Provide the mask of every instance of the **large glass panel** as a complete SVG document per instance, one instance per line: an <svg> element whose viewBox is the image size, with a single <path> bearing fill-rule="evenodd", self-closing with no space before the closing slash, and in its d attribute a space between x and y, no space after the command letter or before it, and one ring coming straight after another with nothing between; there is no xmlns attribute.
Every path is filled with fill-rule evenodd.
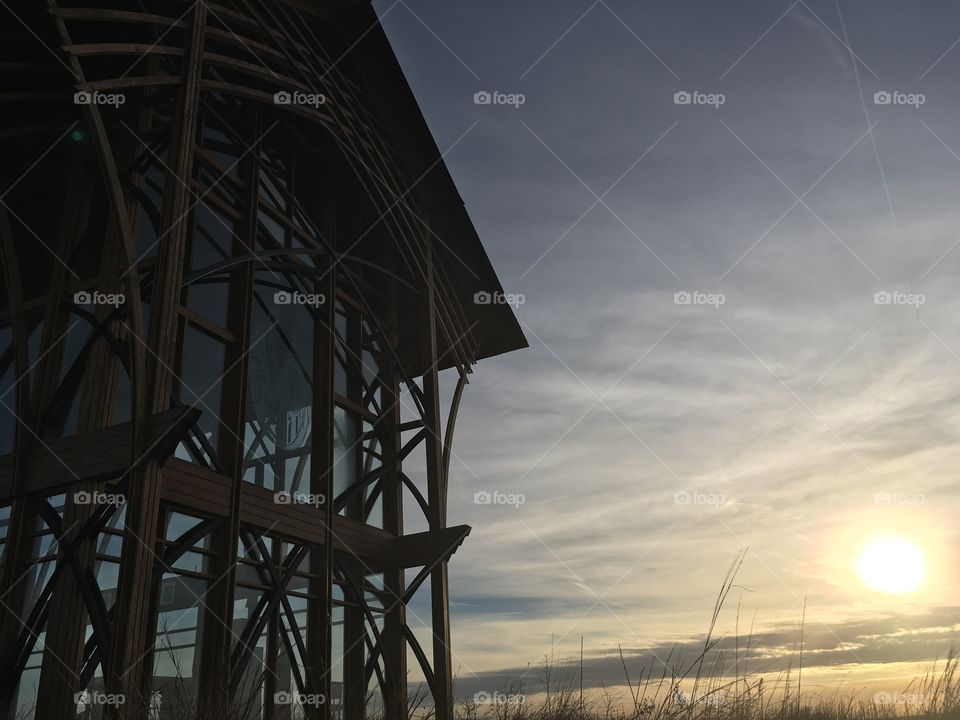
<svg viewBox="0 0 960 720"><path fill-rule="evenodd" d="M285 595L291 610L292 618L285 612L280 612L278 628L281 633L277 666L277 717L288 717L292 720L306 717L306 711L326 701L319 692L319 688L311 687L306 677L306 661L299 649L300 644L305 647L307 632L307 615L309 600L306 592L308 579L305 573L309 566L309 556L304 554L299 563L296 574L287 587ZM281 548L282 557L287 558L294 547L284 542ZM285 564L282 572L287 573L291 568Z"/></svg>
<svg viewBox="0 0 960 720"><path fill-rule="evenodd" d="M285 239L286 233L285 228L281 225L266 211L260 210L258 213L258 222L261 232L267 240L267 245L272 246L285 247Z"/></svg>
<svg viewBox="0 0 960 720"><path fill-rule="evenodd" d="M11 506L0 506L0 560L2 560L6 547L6 541L9 530L9 526L11 510Z"/></svg>
<svg viewBox="0 0 960 720"><path fill-rule="evenodd" d="M253 323L250 353L245 434L245 480L276 491L305 492L309 487L312 419L313 337L313 314L308 306L288 302L274 284L257 284L253 312ZM267 273L260 273L266 278L273 278Z"/></svg>
<svg viewBox="0 0 960 720"><path fill-rule="evenodd" d="M196 682L200 668L200 642L204 617L204 601L210 582L209 556L203 552L207 547L207 538L203 537L192 545L190 550L179 560L170 564L169 571L162 574L154 651L153 700L162 717L177 717L176 713L189 713L195 709L198 689ZM184 532L200 523L201 519L178 513L170 513L159 551L160 557L167 557L176 550L176 541Z"/></svg>
<svg viewBox="0 0 960 720"><path fill-rule="evenodd" d="M269 165L266 165L259 170L260 190L261 196L280 210L285 211L287 206L286 195L279 187L277 183L283 184L281 180L275 176L274 171Z"/></svg>
<svg viewBox="0 0 960 720"><path fill-rule="evenodd" d="M262 717L265 704L265 689L267 645L269 630L269 624L257 639L251 651L251 656L245 666L234 697L241 711L237 714L244 720L251 720ZM234 643L241 637L244 629L254 616L253 614L265 591L242 586L238 583L234 598L233 627L233 639Z"/></svg>
<svg viewBox="0 0 960 720"><path fill-rule="evenodd" d="M360 455L358 422L355 414L339 406L334 409L334 466L333 470L334 486L334 497L339 498L358 478L358 460ZM346 507L340 513L357 517L357 512L349 513L348 508L356 508L358 499L362 499L362 493L351 495Z"/></svg>
<svg viewBox="0 0 960 720"><path fill-rule="evenodd" d="M256 536L244 536L238 548L238 568L234 600L232 637L234 652L238 652L239 644L250 627L260 619L265 611L265 599L270 590L266 568L262 552L266 554L268 559L272 557L274 541L268 537L261 538L262 547L258 547ZM242 710L239 714L245 720L262 717L266 701L266 677L274 673L268 654L270 645L268 641L273 625L269 617L260 632L252 641L235 696L236 701Z"/></svg>
<svg viewBox="0 0 960 720"><path fill-rule="evenodd" d="M122 549L124 521L127 507L122 504L109 520L107 526L97 537L96 558L94 566L94 574L105 605L109 610L115 603L118 584L120 554ZM92 676L85 688L86 692L78 704L78 718L99 718L103 716L107 705L95 703L96 693L106 693L102 665L98 662ZM88 618L85 634L85 641L89 642L93 635L93 627Z"/></svg>
<svg viewBox="0 0 960 720"><path fill-rule="evenodd" d="M305 682L305 663L292 637L292 633L299 633L302 638L306 635L306 599L294 597L289 599L294 614L294 628L291 632L286 613L280 617L280 632L287 634L291 639L292 654L287 650L287 646L281 642L277 665L277 691L274 697L276 708L276 717L294 720L302 720L307 717L308 710L321 705L326 701L321 692L313 692L314 688L305 687L301 691L299 682Z"/></svg>
<svg viewBox="0 0 960 720"><path fill-rule="evenodd" d="M194 272L212 267L222 263L232 256L234 229L234 222L202 201L195 210L195 220L189 271ZM193 281L189 286L187 305L193 311L224 327L227 326L229 314L229 274L221 273Z"/></svg>
<svg viewBox="0 0 960 720"><path fill-rule="evenodd" d="M43 589L49 581L55 566L58 549L53 533L42 520L38 519L32 548L30 566L24 579L26 590L21 622L26 622ZM15 702L15 717L19 720L34 720L37 701L37 693L45 644L46 632L45 628L40 628L36 639L29 655L17 689L17 696ZM61 493L48 499L55 512L62 516L65 498Z"/></svg>
<svg viewBox="0 0 960 720"><path fill-rule="evenodd" d="M343 605L335 605L332 610L331 625L331 693L330 704L336 718L342 710L342 706L344 686L343 678L344 672L344 623L345 611Z"/></svg>
<svg viewBox="0 0 960 720"><path fill-rule="evenodd" d="M382 490L383 478L364 487L364 509L365 521L369 524L381 528L383 527L383 494ZM363 471L364 476L368 476L378 471L382 466L382 448L380 443L373 433L373 425L365 421L363 425L365 435L368 439L364 442Z"/></svg>
<svg viewBox="0 0 960 720"><path fill-rule="evenodd" d="M218 447L221 424L221 402L226 350L224 343L188 324L184 334L184 345L181 375L180 400L184 405L195 405L203 411L197 425L214 452ZM188 461L199 462L211 466L215 464L209 453L203 450L198 460L188 449L185 443L180 443L175 456Z"/></svg>

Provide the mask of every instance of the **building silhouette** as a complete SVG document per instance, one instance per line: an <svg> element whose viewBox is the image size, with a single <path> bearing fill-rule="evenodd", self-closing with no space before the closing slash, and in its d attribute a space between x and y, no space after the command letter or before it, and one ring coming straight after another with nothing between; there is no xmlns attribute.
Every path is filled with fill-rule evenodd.
<svg viewBox="0 0 960 720"><path fill-rule="evenodd" d="M8 719L139 718L405 718L414 679L421 678L439 720L452 716L448 562L471 528L447 525L447 489L456 414L471 367L479 360L526 346L525 339L369 2L286 0L160 1L32 0L5 6L2 26L0 217L0 523L3 531L0 621L0 712ZM429 599L430 616L413 618L408 606L414 596Z"/></svg>

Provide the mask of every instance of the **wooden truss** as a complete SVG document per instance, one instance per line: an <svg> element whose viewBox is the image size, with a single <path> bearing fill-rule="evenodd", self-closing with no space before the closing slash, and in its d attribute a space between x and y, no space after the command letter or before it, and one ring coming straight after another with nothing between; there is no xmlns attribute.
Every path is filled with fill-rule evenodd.
<svg viewBox="0 0 960 720"><path fill-rule="evenodd" d="M471 530L446 526L447 490L456 409L474 362L522 343L510 311L471 308L471 291L499 287L482 250L444 236L450 225L417 183L437 184L434 170L414 176L379 85L371 80L369 52L384 52L380 31L365 3L235 0L218 3L151 0L134 4L35 0L5 19L0 132L5 156L0 201L0 404L0 502L6 530L0 579L0 705L8 717L73 720L91 697L123 697L83 717L181 717L185 706L197 717L364 718L372 701L389 718L408 717L408 654L415 659L440 720L453 715L447 562ZM421 588L430 598L428 647L409 621L410 603ZM441 369L456 369L456 382L441 414ZM508 341L495 338L501 318L509 316ZM417 515L423 529L404 531Z"/></svg>

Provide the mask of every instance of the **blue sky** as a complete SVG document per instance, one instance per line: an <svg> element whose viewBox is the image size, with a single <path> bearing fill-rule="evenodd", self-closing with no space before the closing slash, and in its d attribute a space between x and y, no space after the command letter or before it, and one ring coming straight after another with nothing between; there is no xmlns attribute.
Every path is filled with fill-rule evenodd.
<svg viewBox="0 0 960 720"><path fill-rule="evenodd" d="M738 550L749 548L732 601L752 618L772 665L788 650L806 598L812 664L829 683L853 670L857 682L909 675L914 664L945 653L960 626L956 520L960 378L958 181L960 177L960 7L946 1L909 5L887 1L669 2L461 2L376 0L376 9L507 292L524 295L517 312L531 348L480 363L463 399L451 473L450 521L475 528L451 565L455 660L464 687L481 688L556 649L571 655L584 637L589 684L618 676L617 643L637 662L704 633L722 577ZM901 536L923 551L926 577L917 592L891 596L867 588L855 569L863 545L883 533ZM480 91L524 95L523 105L474 104ZM524 495L519 506L475 504L475 492ZM734 632L732 609L720 619L724 631ZM691 105L674 102L683 93L701 93Z"/></svg>

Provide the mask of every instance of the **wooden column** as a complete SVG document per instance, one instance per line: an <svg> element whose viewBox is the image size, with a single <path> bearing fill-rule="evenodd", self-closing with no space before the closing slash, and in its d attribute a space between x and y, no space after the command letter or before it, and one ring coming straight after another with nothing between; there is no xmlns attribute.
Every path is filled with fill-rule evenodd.
<svg viewBox="0 0 960 720"><path fill-rule="evenodd" d="M316 261L323 274L315 289L324 295L325 303L317 309L314 328L314 389L311 438L312 450L309 493L324 496L325 501L318 511L325 541L321 547L312 546L309 557L309 596L306 633L307 661L306 679L325 699L324 706L306 709L309 720L330 720L332 690L331 663L332 579L333 476L335 339L335 303L336 283L334 258L330 255ZM326 220L322 230L327 238L335 237L336 228L332 178L330 184L321 188Z"/></svg>
<svg viewBox="0 0 960 720"><path fill-rule="evenodd" d="M385 387L382 393L382 461L385 471L382 482L383 512L383 529L399 537L403 535L403 485L401 480L402 462L398 453L403 444L400 428L402 420L400 399L401 387L398 371L390 354L385 351L378 360ZM406 622L406 606L401 600L405 590L405 572L402 567L384 572L384 587L387 592L386 611L382 636L384 664L389 683L388 694L384 699L386 717L406 720L408 711L407 660L407 647L403 628ZM390 300L385 331L389 334L384 340L394 348L399 347L398 329L401 320L399 284L391 277L388 281L388 296ZM394 245L385 244L384 265L399 267L401 259Z"/></svg>
<svg viewBox="0 0 960 720"><path fill-rule="evenodd" d="M427 311L426 328L427 360L430 364L423 377L427 435L425 439L429 513L429 523L431 531L438 531L446 527L446 486L442 458L443 448L440 411L439 382L437 366L438 356L435 279L431 239L428 234L425 238L427 273ZM431 610L433 641L433 669L436 687L435 707L437 720L453 720L452 669L450 638L448 577L447 560L438 563L431 573Z"/></svg>
<svg viewBox="0 0 960 720"><path fill-rule="evenodd" d="M172 176L165 182L162 234L157 254L148 359L148 406L153 413L169 408L177 381L170 369L176 365L178 314L192 198L188 188L193 166L193 153L199 107L199 84L207 7L199 2L193 9L183 75L174 123L169 140L168 160ZM127 702L111 710L112 716L124 720L143 720L147 715L152 668L148 660L156 635L151 609L152 580L160 498L161 467L150 459L132 475L127 507L126 530L121 559L112 663L109 673L108 691L124 694Z"/></svg>
<svg viewBox="0 0 960 720"><path fill-rule="evenodd" d="M30 557L37 517L23 493L23 487L26 481L24 469L33 444L33 437L30 433L30 382L24 376L29 366L26 316L23 310L23 296L19 261L14 244L9 218L5 209L0 205L0 267L6 287L10 310L13 343L16 353L14 368L16 378L25 378L17 384L15 393L17 419L14 443L13 501L2 572L2 585L5 595L0 613L0 658L5 671L0 676L9 680L8 691L2 699L6 705L5 714L8 720L15 719L15 685L6 664L13 661L15 645L23 624L18 615L25 598L25 585L23 574Z"/></svg>
<svg viewBox="0 0 960 720"><path fill-rule="evenodd" d="M344 693L344 720L364 720L366 716L365 634L366 630L362 608L363 596L362 585L365 575L365 568L350 555L342 559L349 568L349 574L361 587L353 588L348 584L345 588L345 599L352 604L345 605L343 630L344 644L343 671ZM362 340L361 317L357 307L346 305L348 315L346 360L348 365L355 364L357 370L361 372L362 356ZM364 491L353 494L346 504L346 515L362 522L364 509ZM347 449L354 454L355 473L350 479L351 483L359 482L363 472L363 442L357 442L353 448ZM362 384L355 374L348 373L347 394L350 399L359 401L362 395ZM358 440L363 431L363 420L353 413Z"/></svg>
<svg viewBox="0 0 960 720"><path fill-rule="evenodd" d="M405 572L403 568L384 572L384 585L388 595L386 600L387 606L382 637L384 662L390 682L388 690L389 696L384 699L386 716L403 720L407 719L407 650L403 627L406 621L406 606L400 599L405 591ZM383 461L385 467L389 469L382 480L383 494L383 525L385 530L398 536L403 535L403 487L400 479L401 465L398 455L401 439L398 429L401 419L399 399L400 386L396 374L391 367L387 372L390 393L383 393L383 402L385 407Z"/></svg>
<svg viewBox="0 0 960 720"><path fill-rule="evenodd" d="M59 577L51 598L50 617L57 620L48 624L35 715L53 720L74 720L76 715L75 693L86 689L80 686L80 673L83 659L87 614L75 573L67 566ZM103 339L92 348L79 393L80 408L76 433L95 431L109 426L116 405L117 387L122 368L119 359ZM82 505L73 503L74 494L80 492L91 494L103 489L103 482L85 479L67 489L63 517L64 535L61 540L57 563L66 563L64 547L72 551L80 567L93 572L96 560L96 537L77 543L77 535L97 508L93 504ZM78 226L82 228L89 203L89 184L85 165L82 161L74 169L58 243L59 256L64 258ZM50 348L67 329L67 322L77 322L76 318L68 319L60 302L67 292L65 271L54 274L50 289L41 348ZM122 236L110 222L110 228L104 241L97 290L112 293L120 291L121 249ZM38 390L34 409L35 417L40 417L59 381L65 337L56 351L49 353L38 367ZM112 307L96 307L95 312L99 320L110 314Z"/></svg>
<svg viewBox="0 0 960 720"><path fill-rule="evenodd" d="M222 421L228 431L221 434L221 456L226 466L224 470L233 477L230 501L230 516L213 534L212 541L218 553L213 564L214 585L204 600L212 618L220 618L206 623L203 639L199 706L209 716L226 713L238 701L231 692L229 672L234 637L232 627L239 546L241 491L243 481L245 449L244 445L250 346L260 338L253 338L251 329L255 271L255 259L245 262L232 273L229 290L230 306L229 326L238 341L229 346L225 359L227 371L223 384ZM257 152L250 152L241 163L241 171L247 182L246 206L244 222L238 225L232 251L234 256L248 255L255 251L257 230L259 157ZM253 122L250 140L259 137L259 125Z"/></svg>

